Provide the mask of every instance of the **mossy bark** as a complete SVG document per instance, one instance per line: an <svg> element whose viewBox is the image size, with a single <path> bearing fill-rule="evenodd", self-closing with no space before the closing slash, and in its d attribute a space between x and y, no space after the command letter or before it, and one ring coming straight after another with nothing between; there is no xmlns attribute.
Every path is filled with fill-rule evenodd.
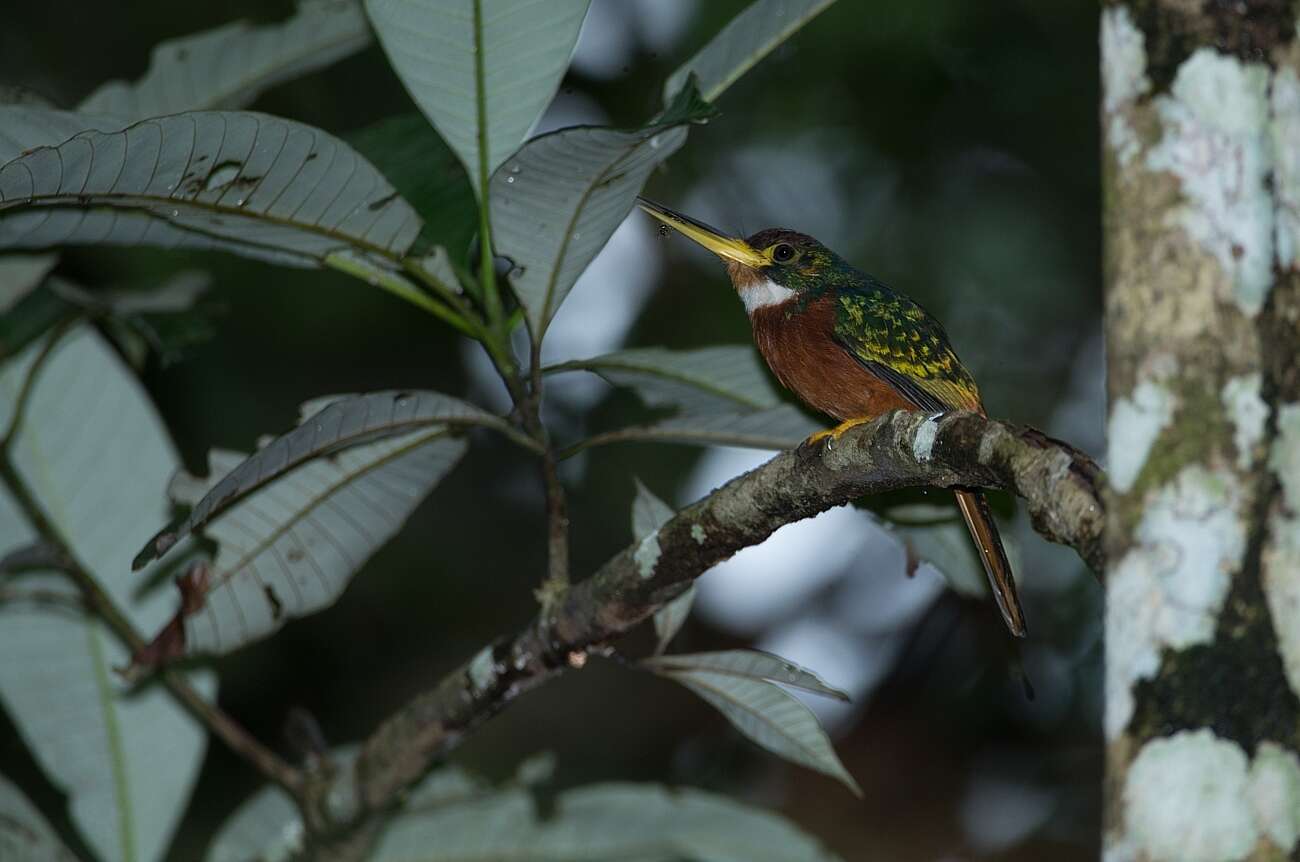
<svg viewBox="0 0 1300 862"><path fill-rule="evenodd" d="M1295 5L1281 0L1235 3L1201 0L1119 0L1102 10L1105 296L1111 476L1105 542L1107 565L1106 858L1110 860L1300 858L1300 453L1300 435L1287 418L1300 412L1300 61ZM1216 793L1239 768L1244 793Z"/></svg>

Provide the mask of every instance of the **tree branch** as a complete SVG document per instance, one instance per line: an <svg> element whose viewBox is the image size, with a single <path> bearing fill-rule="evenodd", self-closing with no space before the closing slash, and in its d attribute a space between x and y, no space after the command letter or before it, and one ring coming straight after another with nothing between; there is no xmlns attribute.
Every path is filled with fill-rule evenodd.
<svg viewBox="0 0 1300 862"><path fill-rule="evenodd" d="M1095 464L1085 455L1034 430L1000 423L969 412L932 417L898 411L847 432L833 447L804 447L783 453L681 511L654 533L611 558L592 577L568 590L519 633L487 647L386 720L365 743L354 770L309 791L310 797L353 800L347 811L335 805L316 822L339 838L317 841L326 858L353 859L369 845L386 811L436 760L446 756L469 733L522 694L583 659L585 650L624 634L684 590L698 576L741 549L764 541L775 529L869 494L913 486L1004 488L1024 498L1035 529L1047 539L1073 547L1095 572L1103 568L1104 479Z"/></svg>

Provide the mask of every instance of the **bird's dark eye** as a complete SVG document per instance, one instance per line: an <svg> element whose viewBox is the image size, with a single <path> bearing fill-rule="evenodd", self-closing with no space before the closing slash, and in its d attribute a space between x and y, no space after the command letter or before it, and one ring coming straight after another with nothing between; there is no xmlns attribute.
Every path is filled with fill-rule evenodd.
<svg viewBox="0 0 1300 862"><path fill-rule="evenodd" d="M775 262L780 263L790 262L795 256L795 250L791 245L784 243L779 243L773 249L772 254L772 258Z"/></svg>

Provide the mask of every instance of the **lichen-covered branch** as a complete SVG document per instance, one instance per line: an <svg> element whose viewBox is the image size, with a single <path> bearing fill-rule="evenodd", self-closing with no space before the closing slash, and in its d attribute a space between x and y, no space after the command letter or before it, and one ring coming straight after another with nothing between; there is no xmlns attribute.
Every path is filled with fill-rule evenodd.
<svg viewBox="0 0 1300 862"><path fill-rule="evenodd" d="M314 818L317 854L324 858L353 859L364 849L386 809L438 759L444 757L469 733L518 697L642 622L711 567L743 548L760 543L781 526L867 495L899 488L973 486L1008 489L1024 500L1036 528L1045 538L1070 546L1097 572L1103 566L1101 475L1087 456L1038 432L962 412L935 417L899 411L848 432L831 447L805 447L781 454L686 508L652 534L611 558L591 578L570 588L518 634L487 647L385 721L365 743L353 773L318 782L308 793L321 803Z"/></svg>

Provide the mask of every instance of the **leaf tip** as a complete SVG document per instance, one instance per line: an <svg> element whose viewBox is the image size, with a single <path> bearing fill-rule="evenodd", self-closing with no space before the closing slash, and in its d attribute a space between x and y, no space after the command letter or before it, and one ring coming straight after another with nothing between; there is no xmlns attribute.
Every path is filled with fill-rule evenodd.
<svg viewBox="0 0 1300 862"><path fill-rule="evenodd" d="M132 571L139 571L154 560L159 558L175 545L178 539L177 535L171 528L167 528L155 535L133 559L131 565Z"/></svg>

